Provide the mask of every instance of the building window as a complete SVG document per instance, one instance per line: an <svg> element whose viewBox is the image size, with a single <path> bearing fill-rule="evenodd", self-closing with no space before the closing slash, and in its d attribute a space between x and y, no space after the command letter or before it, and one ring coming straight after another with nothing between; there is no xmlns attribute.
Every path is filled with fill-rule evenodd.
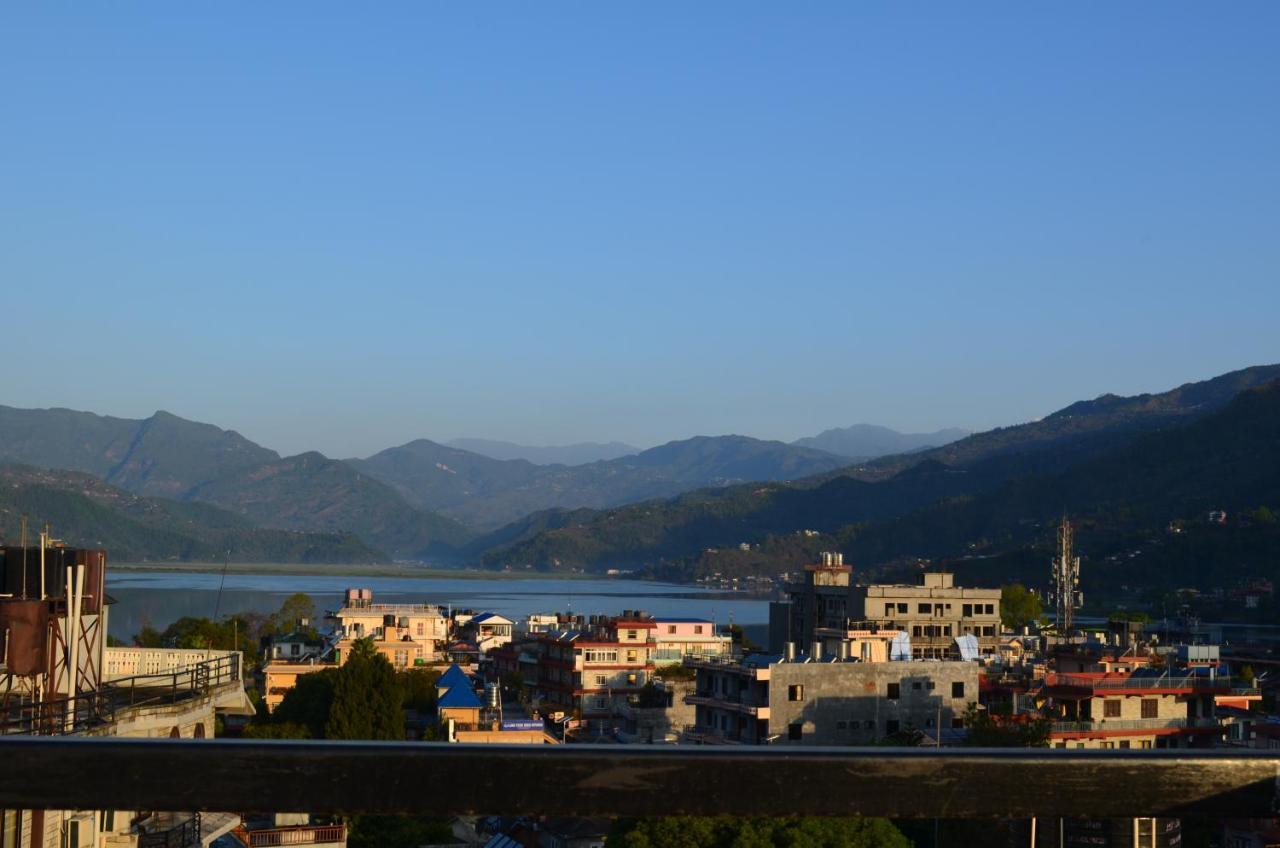
<svg viewBox="0 0 1280 848"><path fill-rule="evenodd" d="M1098 746L1103 749L1115 749L1115 743L1111 741L1101 741Z"/></svg>
<svg viewBox="0 0 1280 848"><path fill-rule="evenodd" d="M922 630L921 626L917 625L913 626L913 630L912 635L916 637L922 636Z"/></svg>
<svg viewBox="0 0 1280 848"><path fill-rule="evenodd" d="M922 683L919 681L913 681L912 686L912 690L922 690Z"/></svg>
<svg viewBox="0 0 1280 848"><path fill-rule="evenodd" d="M1141 716L1145 719L1158 717L1158 699L1142 699L1141 704Z"/></svg>
<svg viewBox="0 0 1280 848"><path fill-rule="evenodd" d="M962 617L971 617L973 613L973 604L963 604L962 607Z"/></svg>
<svg viewBox="0 0 1280 848"><path fill-rule="evenodd" d="M837 721L836 726L836 730L848 730L848 721Z"/></svg>
<svg viewBox="0 0 1280 848"><path fill-rule="evenodd" d="M1140 740L1139 743L1140 748L1145 749L1150 749L1154 746L1152 740Z"/></svg>
<svg viewBox="0 0 1280 848"><path fill-rule="evenodd" d="M985 615L994 615L994 604L985 604Z"/></svg>
<svg viewBox="0 0 1280 848"><path fill-rule="evenodd" d="M965 686L962 681L952 682L951 693L953 698L963 698L965 695Z"/></svg>
<svg viewBox="0 0 1280 848"><path fill-rule="evenodd" d="M597 687L605 685L606 681L606 677L603 675L595 675L595 683Z"/></svg>
<svg viewBox="0 0 1280 848"><path fill-rule="evenodd" d="M927 691L934 691L935 687L935 682L931 680L926 682L926 687L925 687Z"/></svg>
<svg viewBox="0 0 1280 848"><path fill-rule="evenodd" d="M626 633L626 637L628 641L634 641L638 639L638 632L635 630L627 630Z"/></svg>
<svg viewBox="0 0 1280 848"><path fill-rule="evenodd" d="M897 603L897 609L898 613L905 614L908 612L908 604L904 603Z"/></svg>
<svg viewBox="0 0 1280 848"><path fill-rule="evenodd" d="M793 723L788 726L788 739L794 741L802 739L803 729L803 725L800 723Z"/></svg>
<svg viewBox="0 0 1280 848"><path fill-rule="evenodd" d="M667 625L667 634L676 634L676 625Z"/></svg>
<svg viewBox="0 0 1280 848"><path fill-rule="evenodd" d="M865 729L874 730L876 726L875 720L865 720L864 725Z"/></svg>
<svg viewBox="0 0 1280 848"><path fill-rule="evenodd" d="M920 603L918 606L918 614L932 614L932 605L929 603Z"/></svg>
<svg viewBox="0 0 1280 848"><path fill-rule="evenodd" d="M887 688L886 697L891 700L898 700L900 697L900 683L888 683Z"/></svg>
<svg viewBox="0 0 1280 848"><path fill-rule="evenodd" d="M629 663L633 663L637 661L637 652L634 650L628 650L626 656L626 661Z"/></svg>
<svg viewBox="0 0 1280 848"><path fill-rule="evenodd" d="M100 815L100 831L106 833L110 833L114 832L114 810L103 811ZM10 848L6 842L4 848Z"/></svg>
<svg viewBox="0 0 1280 848"><path fill-rule="evenodd" d="M799 684L788 685L788 700L794 702L804 701L804 686Z"/></svg>
<svg viewBox="0 0 1280 848"><path fill-rule="evenodd" d="M696 635L702 635L704 631L703 629L703 625L695 625L694 631Z"/></svg>
<svg viewBox="0 0 1280 848"><path fill-rule="evenodd" d="M888 617L892 617L894 613L895 609L895 604L891 603L885 603L885 615Z"/></svg>
<svg viewBox="0 0 1280 848"><path fill-rule="evenodd" d="M1131 742L1127 740L1124 740L1119 742L1119 748L1124 749L1129 749L1131 746Z"/></svg>
<svg viewBox="0 0 1280 848"><path fill-rule="evenodd" d="M1105 700L1103 703L1104 707L1103 714L1104 718L1118 718L1121 714L1121 702L1118 700Z"/></svg>
<svg viewBox="0 0 1280 848"><path fill-rule="evenodd" d="M962 729L964 726L964 719L961 717L953 717L951 720L951 727L954 729Z"/></svg>

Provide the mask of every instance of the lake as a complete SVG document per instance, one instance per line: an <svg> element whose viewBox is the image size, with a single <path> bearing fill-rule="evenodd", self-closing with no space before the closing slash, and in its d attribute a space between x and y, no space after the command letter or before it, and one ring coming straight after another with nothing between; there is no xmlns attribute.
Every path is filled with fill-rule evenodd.
<svg viewBox="0 0 1280 848"><path fill-rule="evenodd" d="M220 573L153 570L108 570L107 591L117 602L110 610L109 633L128 642L145 624L161 629L180 617L250 612L269 613L277 611L285 598L296 592L307 592L321 611L337 609L347 587L372 588L375 603L429 603L497 612L517 620L533 612L618 613L625 609L641 609L657 616L704 617L721 624L732 622L743 625L757 641L763 638L769 614L766 598L675 584L617 579L507 578L489 575L460 577L369 576L329 574L263 574L227 573L219 601Z"/></svg>

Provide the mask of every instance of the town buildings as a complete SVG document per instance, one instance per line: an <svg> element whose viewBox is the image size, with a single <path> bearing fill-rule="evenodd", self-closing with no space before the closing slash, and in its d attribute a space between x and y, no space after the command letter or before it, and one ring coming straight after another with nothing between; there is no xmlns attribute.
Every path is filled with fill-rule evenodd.
<svg viewBox="0 0 1280 848"><path fill-rule="evenodd" d="M369 589L348 589L343 606L335 613L338 640L335 655L338 664L344 660L356 640L370 638L377 651L383 655L397 668L433 664L441 660L451 632L451 622L445 610L438 606L427 604L375 604Z"/></svg>
<svg viewBox="0 0 1280 848"><path fill-rule="evenodd" d="M873 584L859 587L851 581L851 569L838 553L826 553L819 564L804 567L802 580L787 587L788 599L770 604L770 650L779 653L787 642L807 646L817 639L817 630L841 629L848 620L875 622L886 628L900 630L910 635L912 655L919 659L957 659L956 638L964 636L976 637L979 655L989 656L998 652L1000 644L1000 589L956 587L951 572L925 572L919 584Z"/></svg>
<svg viewBox="0 0 1280 848"><path fill-rule="evenodd" d="M725 656L732 652L732 636L716 634L715 623L709 619L693 618L655 617L652 633L655 644L653 659L657 664L682 662L685 657Z"/></svg>

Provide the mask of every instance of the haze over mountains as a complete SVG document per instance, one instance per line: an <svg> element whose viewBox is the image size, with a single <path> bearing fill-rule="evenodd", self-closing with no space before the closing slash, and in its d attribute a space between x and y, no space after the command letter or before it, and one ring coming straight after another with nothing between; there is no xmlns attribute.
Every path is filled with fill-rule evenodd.
<svg viewBox="0 0 1280 848"><path fill-rule="evenodd" d="M959 428L949 428L930 433L911 434L898 432L886 427L862 423L843 428L829 429L815 436L795 440L792 445L817 449L854 459L865 460L887 455L907 453L933 447L939 447L956 441L970 435L970 431Z"/></svg>
<svg viewBox="0 0 1280 848"><path fill-rule="evenodd" d="M112 544L117 556L160 559L217 559L230 548L232 559L368 562L390 558L543 569L663 566L673 578L695 574L706 549L747 542L793 548L797 530L818 530L820 541L877 562L914 553L943 554L972 546L974 539L1016 541L1054 509L1092 510L1124 493L1124 513L1150 519L1175 506L1198 504L1194 491L1228 509L1232 475L1251 482L1236 489L1238 499L1280 498L1280 476L1264 473L1280 449L1279 389L1242 394L1280 379L1280 366L1259 366L1164 392L1125 398L1110 395L1071 404L1038 421L978 433L938 447L920 449L919 439L942 439L954 431L908 436L860 424L791 445L739 436L696 437L617 457L570 465L497 458L421 439L361 459L337 460L312 452L286 458L235 433L160 412L140 422L62 409L28 410L0 407L0 462L11 465L0 474L0 530L12 541L20 513L56 522L55 533L75 542ZM806 446L824 438L832 447L910 445L903 453L862 461ZM1221 465L1222 451L1197 439L1238 439L1251 452L1232 454L1231 467ZM1173 479L1151 463L1165 449ZM1260 456L1251 474L1240 466L1250 454Z"/></svg>
<svg viewBox="0 0 1280 848"><path fill-rule="evenodd" d="M505 441L474 438L459 438L444 442L444 446L456 448L500 460L511 460L522 459L538 465L560 464L567 465L578 465L599 461L604 461L638 453L642 449L620 442L586 442L560 446L528 446Z"/></svg>

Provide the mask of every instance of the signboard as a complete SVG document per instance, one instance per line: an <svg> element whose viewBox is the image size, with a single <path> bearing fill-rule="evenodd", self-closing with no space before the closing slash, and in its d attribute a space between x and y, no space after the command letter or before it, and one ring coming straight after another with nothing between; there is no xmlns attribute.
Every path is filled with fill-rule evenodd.
<svg viewBox="0 0 1280 848"><path fill-rule="evenodd" d="M504 731L542 731L544 727L543 721L536 719L504 719L501 723L500 728Z"/></svg>

